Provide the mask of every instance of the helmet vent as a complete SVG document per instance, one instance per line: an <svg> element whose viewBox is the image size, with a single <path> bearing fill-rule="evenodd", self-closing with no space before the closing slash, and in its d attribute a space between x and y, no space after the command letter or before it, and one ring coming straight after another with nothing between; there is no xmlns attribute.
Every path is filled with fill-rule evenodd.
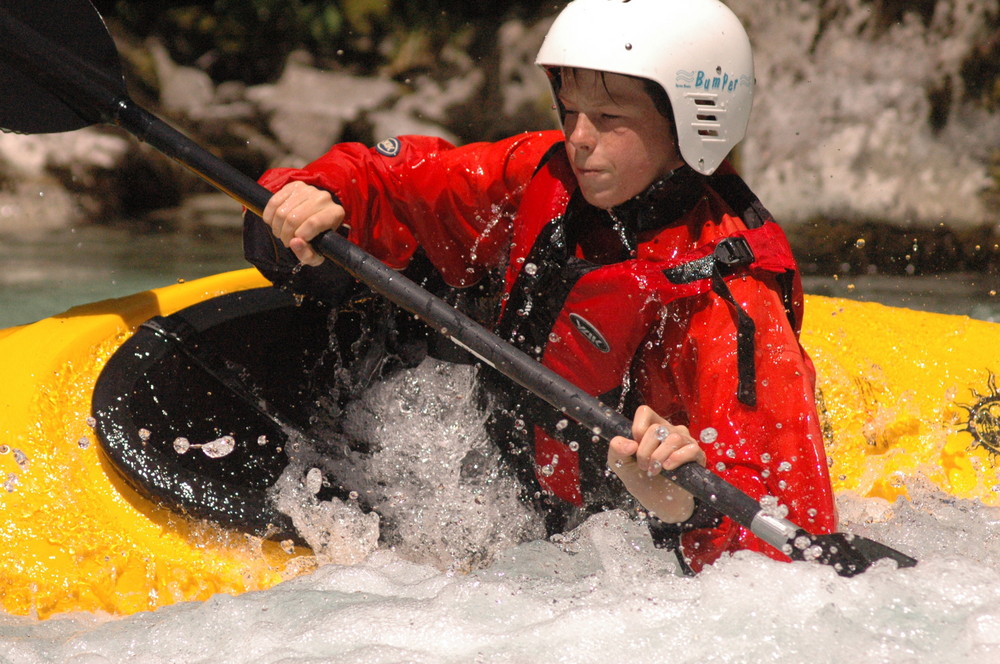
<svg viewBox="0 0 1000 664"><path fill-rule="evenodd" d="M699 136L706 140L718 139L720 135L721 124L719 117L725 113L725 109L718 107L714 97L696 97L692 96L696 109L695 117L696 121L692 125Z"/></svg>

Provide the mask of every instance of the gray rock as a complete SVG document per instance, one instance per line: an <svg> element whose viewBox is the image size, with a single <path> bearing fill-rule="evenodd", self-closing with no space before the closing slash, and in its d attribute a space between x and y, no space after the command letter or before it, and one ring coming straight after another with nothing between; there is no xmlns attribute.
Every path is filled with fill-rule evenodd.
<svg viewBox="0 0 1000 664"><path fill-rule="evenodd" d="M153 58L156 74L159 82L160 104L168 114L183 115L193 119L202 119L209 113L215 99L215 86L208 74L196 68L177 65L171 59L166 49L158 39L150 39L145 43Z"/></svg>
<svg viewBox="0 0 1000 664"><path fill-rule="evenodd" d="M250 87L246 97L261 108L268 116L269 128L294 156L304 161L310 161L321 155L327 148L338 140L345 124L359 118L363 112L377 110L399 93L398 85L391 80L379 78L361 78L337 72L321 71L299 63L292 59L276 84Z"/></svg>
<svg viewBox="0 0 1000 664"><path fill-rule="evenodd" d="M748 138L741 149L742 169L753 187L776 216L787 222L800 222L819 217L874 219L906 225L932 226L942 222L963 227L1000 219L996 210L987 208L979 193L990 184L987 171L991 151L1000 146L1000 115L988 115L964 98L960 70L998 10L996 0L938 2L933 18L926 24L911 12L900 22L887 27L874 25L872 3L843 0L821 3L792 0L733 0L728 3L745 21L755 48L758 89ZM936 91L952 90L944 101L931 102ZM943 126L935 126L931 119L935 113L947 116Z"/></svg>

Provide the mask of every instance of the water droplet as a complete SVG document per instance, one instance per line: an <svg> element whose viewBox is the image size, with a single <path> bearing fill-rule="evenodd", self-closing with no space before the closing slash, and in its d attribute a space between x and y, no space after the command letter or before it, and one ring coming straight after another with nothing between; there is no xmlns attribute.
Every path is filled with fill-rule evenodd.
<svg viewBox="0 0 1000 664"><path fill-rule="evenodd" d="M529 275L533 276L537 274L538 268L536 264L529 262L524 265L523 271Z"/></svg>
<svg viewBox="0 0 1000 664"><path fill-rule="evenodd" d="M564 418L558 421L555 426L556 430L560 431L565 429L568 425L569 424L568 420Z"/></svg>
<svg viewBox="0 0 1000 664"><path fill-rule="evenodd" d="M265 446L268 442L267 436L265 435L260 435L257 439L257 444L260 446Z"/></svg>
<svg viewBox="0 0 1000 664"><path fill-rule="evenodd" d="M805 550L803 553L803 559L806 561L813 561L817 560L822 556L823 550L819 545L813 545Z"/></svg>
<svg viewBox="0 0 1000 664"><path fill-rule="evenodd" d="M173 447L178 454L185 454L190 450L191 445L188 439L184 437L177 437L173 442Z"/></svg>
<svg viewBox="0 0 1000 664"><path fill-rule="evenodd" d="M305 480L305 485L310 494L315 495L319 493L322 488L323 480L322 471L318 468L314 467L307 472Z"/></svg>
<svg viewBox="0 0 1000 664"><path fill-rule="evenodd" d="M147 442L150 439L151 433L148 429L144 428L140 428L138 432L139 437L143 442Z"/></svg>
<svg viewBox="0 0 1000 664"><path fill-rule="evenodd" d="M786 472L792 469L792 464L786 461L782 461L778 466L778 472Z"/></svg>
<svg viewBox="0 0 1000 664"><path fill-rule="evenodd" d="M711 427L707 427L702 430L700 434L699 439L702 443L709 444L713 443L717 440L718 436L718 432L715 428Z"/></svg>
<svg viewBox="0 0 1000 664"><path fill-rule="evenodd" d="M722 462L718 462L715 467L717 471L721 472L725 470L726 469L726 465Z"/></svg>
<svg viewBox="0 0 1000 664"><path fill-rule="evenodd" d="M27 455L20 449L14 449L13 452L14 459L18 466L19 466L23 469L28 467L29 463Z"/></svg>
<svg viewBox="0 0 1000 664"><path fill-rule="evenodd" d="M82 449L87 449L89 446L89 439L85 437L81 437L78 441L78 446Z"/></svg>
<svg viewBox="0 0 1000 664"><path fill-rule="evenodd" d="M97 424L96 418L92 417L87 417L86 419L86 423L89 427L94 428L98 425Z"/></svg>
<svg viewBox="0 0 1000 664"><path fill-rule="evenodd" d="M568 445L569 449L575 452L579 450L579 443L576 441L570 441Z"/></svg>
<svg viewBox="0 0 1000 664"><path fill-rule="evenodd" d="M541 474L546 477L553 475L554 469L552 465L548 464L542 466L540 470Z"/></svg>
<svg viewBox="0 0 1000 664"><path fill-rule="evenodd" d="M230 436L224 436L202 445L202 452L207 456L211 458L219 458L224 457L231 453L235 447L236 442L234 438Z"/></svg>

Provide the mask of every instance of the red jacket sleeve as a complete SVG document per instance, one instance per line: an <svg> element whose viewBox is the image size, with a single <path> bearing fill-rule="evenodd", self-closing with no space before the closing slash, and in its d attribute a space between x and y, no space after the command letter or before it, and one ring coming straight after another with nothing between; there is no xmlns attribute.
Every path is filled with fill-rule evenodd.
<svg viewBox="0 0 1000 664"><path fill-rule="evenodd" d="M644 361L642 392L651 407L669 418L671 414L688 425L694 438L701 439L708 458L708 468L755 499L773 495L788 511L788 519L815 533L831 533L836 527L835 504L828 473L821 428L814 400L815 375L788 319L776 285L751 275L727 279L732 295L756 323L755 346L757 405L751 408L737 400L736 333L731 307L713 292L677 303L669 316L674 325L666 325L664 343L655 345ZM780 559L784 556L735 523L725 518L718 527L687 532L682 539L684 552L696 570L713 561L722 552L743 549L758 550Z"/></svg>
<svg viewBox="0 0 1000 664"><path fill-rule="evenodd" d="M318 160L301 169L276 169L265 173L260 182L273 191L296 179L331 191L345 208L350 239L394 269L403 269L419 246L451 286L466 286L475 283L487 269L498 264L509 241L510 222L524 188L547 150L564 137L557 131L525 133L496 143L477 143L456 147L439 138L404 136L371 149L357 143L339 144Z"/></svg>

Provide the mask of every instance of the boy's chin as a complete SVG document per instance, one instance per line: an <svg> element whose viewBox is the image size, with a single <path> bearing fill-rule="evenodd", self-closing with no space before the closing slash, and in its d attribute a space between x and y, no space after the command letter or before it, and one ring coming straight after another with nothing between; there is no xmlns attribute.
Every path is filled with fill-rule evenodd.
<svg viewBox="0 0 1000 664"><path fill-rule="evenodd" d="M628 200L632 196L623 196L619 193L605 190L589 190L585 187L581 187L581 192L585 200L591 205L598 208L607 210L615 207Z"/></svg>

